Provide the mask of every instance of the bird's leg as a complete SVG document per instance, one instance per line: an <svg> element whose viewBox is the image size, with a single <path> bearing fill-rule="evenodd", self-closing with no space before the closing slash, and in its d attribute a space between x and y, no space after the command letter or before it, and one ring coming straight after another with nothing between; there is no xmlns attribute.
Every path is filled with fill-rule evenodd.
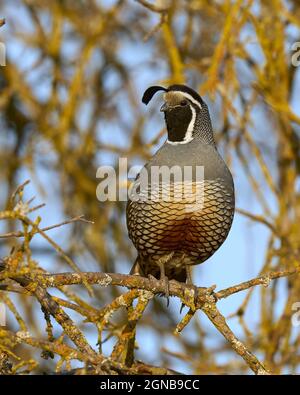
<svg viewBox="0 0 300 395"><path fill-rule="evenodd" d="M191 285L193 285L192 278L191 269L191 265L185 265L186 271L186 284Z"/></svg>
<svg viewBox="0 0 300 395"><path fill-rule="evenodd" d="M161 258L157 260L157 264L160 270L160 282L161 280L164 284L164 289L165 295L167 299L167 306L169 306L169 280L165 273L165 264L171 260L174 254L174 252L172 252L166 256L162 257Z"/></svg>

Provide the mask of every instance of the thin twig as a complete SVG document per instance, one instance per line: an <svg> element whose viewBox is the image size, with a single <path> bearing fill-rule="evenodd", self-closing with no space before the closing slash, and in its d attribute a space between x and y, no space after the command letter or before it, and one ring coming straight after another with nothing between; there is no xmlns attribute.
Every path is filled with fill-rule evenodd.
<svg viewBox="0 0 300 395"><path fill-rule="evenodd" d="M165 13L169 8L168 6L164 7L160 7L150 3L148 1L144 0L135 0L135 1L153 12L160 13Z"/></svg>
<svg viewBox="0 0 300 395"><path fill-rule="evenodd" d="M30 182L29 178L28 180L27 180L20 185L19 185L15 191L12 195L11 197L11 201L14 201L15 197L23 191L26 185L27 186Z"/></svg>
<svg viewBox="0 0 300 395"><path fill-rule="evenodd" d="M264 275L239 284L235 286L230 287L215 293L216 297L219 299L225 298L233 294L250 288L259 285L268 286L271 280L289 276L300 273L300 266L298 266L294 269L286 270L274 272L270 272Z"/></svg>
<svg viewBox="0 0 300 395"><path fill-rule="evenodd" d="M94 224L94 222L86 219L85 220L84 215L80 215L68 220L64 221L58 224L39 229L43 232L44 232L63 226L71 223L78 222L82 222L92 224ZM24 237L24 232L20 231L16 231L14 232L10 232L5 234L1 234L0 237L0 238L19 237Z"/></svg>

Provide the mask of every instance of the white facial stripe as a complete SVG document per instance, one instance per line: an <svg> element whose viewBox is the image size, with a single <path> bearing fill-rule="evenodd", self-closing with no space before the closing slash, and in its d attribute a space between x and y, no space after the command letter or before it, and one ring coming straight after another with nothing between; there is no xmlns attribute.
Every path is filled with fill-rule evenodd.
<svg viewBox="0 0 300 395"><path fill-rule="evenodd" d="M170 145L186 144L193 140L193 134L194 126L196 119L196 110L190 104L190 106L192 113L192 117L187 129L184 139L181 141L171 141L167 140L167 143L172 144Z"/></svg>
<svg viewBox="0 0 300 395"><path fill-rule="evenodd" d="M195 99L189 94L185 92L180 91L180 94L187 98L189 100L194 104L198 106L201 110L202 108L202 107L200 103L200 102Z"/></svg>
<svg viewBox="0 0 300 395"><path fill-rule="evenodd" d="M192 140L194 139L192 139L188 141L182 140L184 141L171 141L167 140L167 143L171 145L175 145L186 144L190 142Z"/></svg>
<svg viewBox="0 0 300 395"><path fill-rule="evenodd" d="M193 134L194 126L196 119L196 110L192 107L194 106L190 106L192 112L192 116L191 120L187 129L187 131L185 135L184 141L191 141L193 139L192 134Z"/></svg>

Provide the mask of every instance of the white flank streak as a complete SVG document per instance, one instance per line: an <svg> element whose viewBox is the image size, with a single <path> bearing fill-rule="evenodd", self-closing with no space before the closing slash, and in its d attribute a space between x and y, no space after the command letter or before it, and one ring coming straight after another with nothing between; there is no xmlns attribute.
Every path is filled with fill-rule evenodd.
<svg viewBox="0 0 300 395"><path fill-rule="evenodd" d="M194 106L190 106L192 113L192 118L189 124L185 135L184 140L180 141L171 141L167 140L167 144L168 143L172 145L186 144L193 140L193 134L194 126L196 119L196 110L192 107Z"/></svg>

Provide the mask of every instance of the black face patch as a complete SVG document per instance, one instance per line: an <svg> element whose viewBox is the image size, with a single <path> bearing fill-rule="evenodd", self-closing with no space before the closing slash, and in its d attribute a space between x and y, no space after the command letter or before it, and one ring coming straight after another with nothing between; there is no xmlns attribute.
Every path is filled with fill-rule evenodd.
<svg viewBox="0 0 300 395"><path fill-rule="evenodd" d="M192 119L193 114L189 104L184 106L177 106L172 108L165 112L165 117L168 133L168 141L173 142L179 142L184 141L187 131L189 125Z"/></svg>

